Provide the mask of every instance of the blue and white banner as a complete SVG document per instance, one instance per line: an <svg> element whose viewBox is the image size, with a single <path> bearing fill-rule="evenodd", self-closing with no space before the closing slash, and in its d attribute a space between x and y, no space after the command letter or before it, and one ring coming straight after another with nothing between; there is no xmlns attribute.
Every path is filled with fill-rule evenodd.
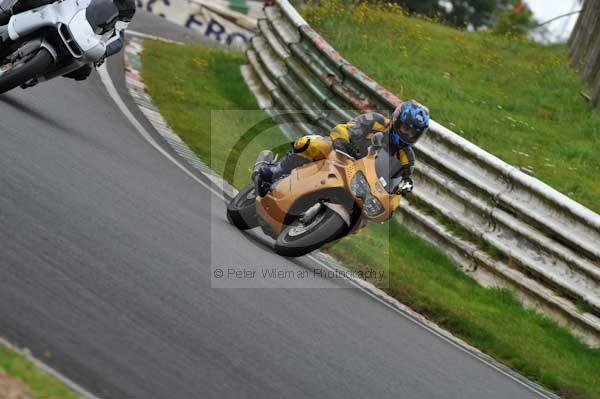
<svg viewBox="0 0 600 399"><path fill-rule="evenodd" d="M167 19L175 23L194 30L219 43L232 48L243 50L250 37L255 34L257 20L262 14L262 1L248 1L244 2L236 1L234 7L230 1L209 0L137 0L137 7ZM241 8L245 13L238 12Z"/></svg>

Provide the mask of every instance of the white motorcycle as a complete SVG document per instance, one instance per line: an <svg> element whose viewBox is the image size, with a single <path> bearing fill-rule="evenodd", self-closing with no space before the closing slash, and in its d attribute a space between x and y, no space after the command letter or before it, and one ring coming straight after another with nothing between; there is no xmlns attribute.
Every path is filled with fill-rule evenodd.
<svg viewBox="0 0 600 399"><path fill-rule="evenodd" d="M0 37L3 41L0 45L0 94L20 86L24 88L33 86L39 82L67 74L91 63L99 63L104 59L107 45L114 35L114 27L117 22L118 10L112 0L63 0L14 15L10 19L7 25L0 26Z"/></svg>

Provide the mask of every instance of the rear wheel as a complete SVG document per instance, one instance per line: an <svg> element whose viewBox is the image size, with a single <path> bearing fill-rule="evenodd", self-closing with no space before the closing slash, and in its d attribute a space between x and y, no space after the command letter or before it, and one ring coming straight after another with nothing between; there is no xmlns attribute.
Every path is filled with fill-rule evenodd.
<svg viewBox="0 0 600 399"><path fill-rule="evenodd" d="M256 197L254 185L249 185L240 191L237 196L233 198L227 207L227 217L229 222L241 230L245 230L254 228L258 226L258 221L256 213Z"/></svg>
<svg viewBox="0 0 600 399"><path fill-rule="evenodd" d="M335 212L326 206L322 206L318 214L314 216L310 222L305 224L300 217L284 228L277 239L275 246L275 251L280 255L288 257L297 257L302 256L315 250L330 241L337 239L346 232L348 228L344 220Z"/></svg>
<svg viewBox="0 0 600 399"><path fill-rule="evenodd" d="M40 48L37 52L20 59L12 63L6 63L0 66L0 93L6 92L24 84L30 80L42 74L53 62L53 58L49 51L44 48Z"/></svg>

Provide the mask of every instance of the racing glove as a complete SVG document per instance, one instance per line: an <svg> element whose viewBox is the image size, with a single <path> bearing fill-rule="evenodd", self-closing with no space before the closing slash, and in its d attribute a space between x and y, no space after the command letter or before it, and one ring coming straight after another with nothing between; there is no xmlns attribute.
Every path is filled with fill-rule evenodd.
<svg viewBox="0 0 600 399"><path fill-rule="evenodd" d="M409 177L404 177L399 186L398 187L398 194L405 196L411 193L412 193L414 186L412 179Z"/></svg>

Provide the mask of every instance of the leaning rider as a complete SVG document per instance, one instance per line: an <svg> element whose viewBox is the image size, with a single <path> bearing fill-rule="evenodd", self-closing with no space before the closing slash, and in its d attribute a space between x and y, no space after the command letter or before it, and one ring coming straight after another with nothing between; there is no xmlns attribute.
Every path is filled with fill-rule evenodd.
<svg viewBox="0 0 600 399"><path fill-rule="evenodd" d="M253 176L258 195L262 197L268 193L273 182L282 177L289 174L295 168L310 162L325 159L332 150L340 150L356 158L361 158L367 155L367 149L372 135L377 132L382 132L384 136L384 141L389 147L390 152L396 155L403 166L401 172L403 179L402 186L404 195L412 190L413 185L410 177L414 166L415 158L412 147L428 129L430 116L428 108L413 100L403 102L396 108L390 119L379 113L371 112L359 115L350 122L338 125L330 132L329 137L314 135L303 136L292 143L292 150L277 163L266 164L259 167Z"/></svg>
<svg viewBox="0 0 600 399"><path fill-rule="evenodd" d="M95 66L100 66L106 58L118 53L123 47L125 30L134 16L136 9L136 5L135 0L112 0L118 10L118 14L113 23L109 23L100 34L104 34L107 39L105 53L101 60L95 63ZM0 3L0 26L8 24L11 17L13 15L39 7L53 3L57 0L2 0ZM87 64L63 76L74 79L79 81L84 80L91 74L93 68L91 64Z"/></svg>

